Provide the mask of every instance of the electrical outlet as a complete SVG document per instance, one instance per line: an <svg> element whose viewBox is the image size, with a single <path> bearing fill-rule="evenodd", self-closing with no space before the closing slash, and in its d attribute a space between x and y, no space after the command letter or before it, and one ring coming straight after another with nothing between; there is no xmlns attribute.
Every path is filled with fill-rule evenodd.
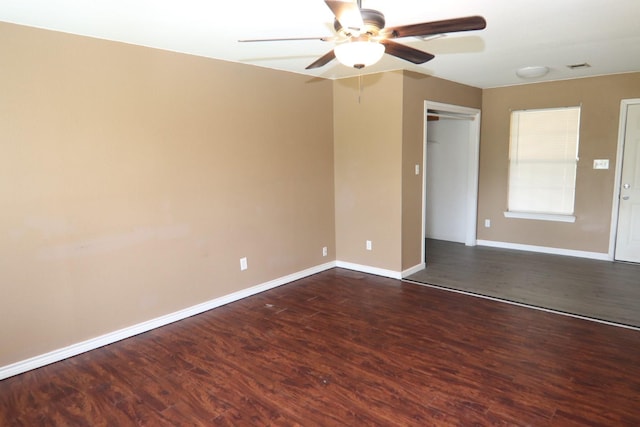
<svg viewBox="0 0 640 427"><path fill-rule="evenodd" d="M322 256L325 257L327 256L328 252L328 251L327 247L323 247L322 250Z"/></svg>
<svg viewBox="0 0 640 427"><path fill-rule="evenodd" d="M368 240L366 242L366 250L371 251L372 249L372 241Z"/></svg>
<svg viewBox="0 0 640 427"><path fill-rule="evenodd" d="M419 175L420 173L420 166L421 165L417 164L415 166L415 175Z"/></svg>
<svg viewBox="0 0 640 427"><path fill-rule="evenodd" d="M491 226L491 221L490 219L486 219L485 218L484 223L485 228L490 228Z"/></svg>
<svg viewBox="0 0 640 427"><path fill-rule="evenodd" d="M247 270L248 266L247 261L247 259L248 258L244 257L240 259L240 270L242 271Z"/></svg>

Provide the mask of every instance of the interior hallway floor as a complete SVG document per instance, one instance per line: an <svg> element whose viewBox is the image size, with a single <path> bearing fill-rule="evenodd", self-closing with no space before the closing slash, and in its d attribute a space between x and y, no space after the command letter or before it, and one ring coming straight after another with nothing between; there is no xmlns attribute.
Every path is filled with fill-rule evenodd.
<svg viewBox="0 0 640 427"><path fill-rule="evenodd" d="M603 261L582 258L479 246L469 246L459 243L426 239L426 258L427 268L406 278L405 280L459 291L613 323L640 328L640 265L627 263Z"/></svg>

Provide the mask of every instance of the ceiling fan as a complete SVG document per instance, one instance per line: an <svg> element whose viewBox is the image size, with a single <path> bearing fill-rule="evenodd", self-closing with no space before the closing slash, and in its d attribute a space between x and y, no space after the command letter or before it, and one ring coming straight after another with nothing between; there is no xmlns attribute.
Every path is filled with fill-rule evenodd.
<svg viewBox="0 0 640 427"><path fill-rule="evenodd" d="M394 39L409 37L423 37L437 35L445 33L478 30L484 29L486 25L485 19L480 16L472 16L398 26L385 29L385 16L377 10L361 8L361 0L354 1L324 0L335 16L334 26L337 35L330 37L305 37L238 40L242 42L281 41L298 40L310 40L333 41L337 43L333 49L306 67L307 70L322 67L334 59L346 65L359 69L377 62L385 53L416 64L421 64L433 59L434 55L394 41Z"/></svg>

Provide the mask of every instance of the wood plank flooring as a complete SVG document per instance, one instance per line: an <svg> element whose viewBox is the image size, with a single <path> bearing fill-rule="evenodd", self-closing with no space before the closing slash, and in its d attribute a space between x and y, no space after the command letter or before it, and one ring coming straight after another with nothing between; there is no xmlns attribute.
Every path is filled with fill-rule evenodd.
<svg viewBox="0 0 640 427"><path fill-rule="evenodd" d="M478 246L471 247L458 243L426 239L427 268L407 278L414 281L559 311L625 325L640 327L640 265L594 260L581 258Z"/></svg>
<svg viewBox="0 0 640 427"><path fill-rule="evenodd" d="M584 426L640 426L640 332L342 269L333 269L99 349L0 382L0 426L177 426L181 425L266 426Z"/></svg>

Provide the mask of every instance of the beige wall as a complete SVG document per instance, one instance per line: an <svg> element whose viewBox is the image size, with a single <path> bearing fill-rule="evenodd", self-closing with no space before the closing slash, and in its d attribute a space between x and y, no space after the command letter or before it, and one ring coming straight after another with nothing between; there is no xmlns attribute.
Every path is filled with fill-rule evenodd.
<svg viewBox="0 0 640 427"><path fill-rule="evenodd" d="M620 106L621 99L640 97L640 73L625 74L489 89L483 91L479 190L478 239L600 253L608 253L616 154L617 147ZM503 213L507 208L508 174L509 119L511 110L559 107L570 105L581 105L580 141L576 188L575 209L576 223L568 223L504 218ZM610 170L593 170L593 159L610 159ZM484 219L491 219L491 228L484 228Z"/></svg>
<svg viewBox="0 0 640 427"><path fill-rule="evenodd" d="M402 166L402 269L406 270L423 262L422 255L423 238L422 185L422 175L415 176L415 164L423 164L424 134L424 100L480 109L482 101L482 93L480 89L437 78L410 72L405 72L403 91L403 143Z"/></svg>
<svg viewBox="0 0 640 427"><path fill-rule="evenodd" d="M337 259L343 261L400 272L422 263L422 175L415 176L415 164L422 164L424 139L424 101L428 100L476 108L481 108L482 90L475 88L420 74L405 71L362 76L362 95L358 97L358 78L337 80L334 85L335 162L336 178L336 225ZM365 240L373 240L373 252L365 251Z"/></svg>
<svg viewBox="0 0 640 427"><path fill-rule="evenodd" d="M0 258L0 314L0 367L31 357L334 260L334 210L332 82L287 73L1 23L0 28ZM240 273L239 258L248 257L249 270ZM321 247L328 246L330 257L322 258Z"/></svg>
<svg viewBox="0 0 640 427"><path fill-rule="evenodd" d="M359 92L359 78L338 80L334 82L334 125L336 236L337 260L398 272L401 267L401 181L402 137L402 89L403 77L401 71L381 74L361 76L362 93ZM365 245L366 240L372 240L373 250L367 251Z"/></svg>

